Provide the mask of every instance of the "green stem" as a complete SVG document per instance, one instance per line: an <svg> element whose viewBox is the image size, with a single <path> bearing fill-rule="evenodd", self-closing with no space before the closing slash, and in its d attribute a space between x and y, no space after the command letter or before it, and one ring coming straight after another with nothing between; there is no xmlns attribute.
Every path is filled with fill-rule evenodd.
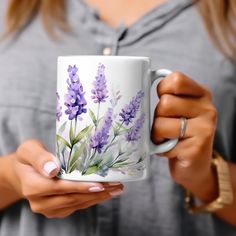
<svg viewBox="0 0 236 236"><path fill-rule="evenodd" d="M74 137L76 137L76 133L77 121L77 116L75 119L74 132Z"/></svg>
<svg viewBox="0 0 236 236"><path fill-rule="evenodd" d="M92 155L89 159L89 161L92 161L93 160L96 153L96 149L95 149L93 154Z"/></svg>
<svg viewBox="0 0 236 236"><path fill-rule="evenodd" d="M63 153L61 153L60 154L59 144L57 140L56 145L57 143L57 148L59 155L61 154L63 159L62 158L63 163L62 163L64 167L66 167L65 160ZM60 158L60 155L59 158L58 157L59 161L61 161Z"/></svg>
<svg viewBox="0 0 236 236"><path fill-rule="evenodd" d="M66 172L67 174L69 170L69 166L72 152L74 144L74 140L75 134L76 129L77 117L76 117L74 129L74 134L73 131L73 120L71 120L71 123L70 130L72 130L72 136L70 142L71 140L70 146L71 144L71 148L70 150L68 159L66 168Z"/></svg>
<svg viewBox="0 0 236 236"><path fill-rule="evenodd" d="M114 159L110 165L112 167L114 165L121 155L121 153L119 153L115 159Z"/></svg>
<svg viewBox="0 0 236 236"><path fill-rule="evenodd" d="M117 163L115 163L119 158L120 156L124 154L124 152L120 151L116 158L112 161L111 166ZM128 143L127 145L127 142L124 148L124 150L127 150Z"/></svg>
<svg viewBox="0 0 236 236"><path fill-rule="evenodd" d="M97 129L99 117L100 107L100 102L98 103L97 116L97 120L95 128L95 131Z"/></svg>
<svg viewBox="0 0 236 236"><path fill-rule="evenodd" d="M110 145L114 142L115 138L119 135L115 134L114 134L113 138L110 143L109 145L108 144L103 153L105 153L108 149ZM124 120L119 126L116 132L117 133L118 133L124 122Z"/></svg>
<svg viewBox="0 0 236 236"><path fill-rule="evenodd" d="M82 173L83 175L86 171L88 165L89 167L88 163L89 165L90 161L92 161L96 153L96 149L95 149L92 155L90 155L92 156L88 158L85 163L84 167L82 171Z"/></svg>
<svg viewBox="0 0 236 236"><path fill-rule="evenodd" d="M66 172L67 174L69 170L69 166L72 152L74 144L71 144L71 149L69 153L69 156L66 168Z"/></svg>

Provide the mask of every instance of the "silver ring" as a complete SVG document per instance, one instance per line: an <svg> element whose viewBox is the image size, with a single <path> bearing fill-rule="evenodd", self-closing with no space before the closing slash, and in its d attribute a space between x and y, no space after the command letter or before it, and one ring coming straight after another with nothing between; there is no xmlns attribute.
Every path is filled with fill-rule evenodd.
<svg viewBox="0 0 236 236"><path fill-rule="evenodd" d="M187 124L187 119L185 117L181 117L180 120L180 131L179 138L183 138L185 135Z"/></svg>

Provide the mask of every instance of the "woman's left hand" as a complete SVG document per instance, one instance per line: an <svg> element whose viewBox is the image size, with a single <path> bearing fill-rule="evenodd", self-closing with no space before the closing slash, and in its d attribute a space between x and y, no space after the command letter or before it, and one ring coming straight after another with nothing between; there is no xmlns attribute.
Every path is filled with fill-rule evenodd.
<svg viewBox="0 0 236 236"><path fill-rule="evenodd" d="M185 133L183 138L181 138L176 146L170 151L160 155L169 158L169 166L171 174L174 180L188 189L201 199L205 201L208 201L215 197L216 185L215 177L211 167L211 162L213 146L213 142L216 126L217 113L215 108L212 103L211 93L205 88L183 74L178 72L174 72L161 81L157 86L157 90L160 100L156 107L152 130L152 139L154 143L159 143L165 139L178 138L180 135L180 118L183 117L187 119L187 124Z"/></svg>

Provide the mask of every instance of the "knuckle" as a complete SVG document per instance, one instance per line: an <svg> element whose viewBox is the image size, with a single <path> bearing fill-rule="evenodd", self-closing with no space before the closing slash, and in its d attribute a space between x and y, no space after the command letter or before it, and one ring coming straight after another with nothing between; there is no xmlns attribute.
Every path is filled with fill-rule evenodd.
<svg viewBox="0 0 236 236"><path fill-rule="evenodd" d="M39 141L31 139L27 139L29 140L26 140L20 144L16 150L16 155L19 160L24 161L25 158L23 157L27 157L28 153L33 149L35 145L40 145Z"/></svg>
<svg viewBox="0 0 236 236"><path fill-rule="evenodd" d="M212 93L211 92L208 88L204 87L205 92L205 96L211 101L212 101Z"/></svg>
<svg viewBox="0 0 236 236"><path fill-rule="evenodd" d="M22 187L22 194L24 198L29 199L31 196L31 194L29 190L27 189L29 188Z"/></svg>
<svg viewBox="0 0 236 236"><path fill-rule="evenodd" d="M199 136L200 134L202 138L203 137L209 138L211 137L215 134L216 126L217 117L217 113L215 109L210 108L209 110L208 108L201 120L197 125L199 132Z"/></svg>
<svg viewBox="0 0 236 236"><path fill-rule="evenodd" d="M177 94L177 93L184 83L185 79L185 75L182 73L178 71L174 71L176 72L172 72L171 75L169 75L167 79L165 79L158 84L156 90L158 94L163 94L165 90L170 90Z"/></svg>
<svg viewBox="0 0 236 236"><path fill-rule="evenodd" d="M172 102L172 96L168 94L163 94L160 99L159 103L158 104L158 112L159 116L160 114L164 114L170 111Z"/></svg>
<svg viewBox="0 0 236 236"><path fill-rule="evenodd" d="M183 73L182 73L178 71L174 71L171 75L172 75L174 81L178 83L178 82L182 81L184 76Z"/></svg>
<svg viewBox="0 0 236 236"><path fill-rule="evenodd" d="M18 154L19 153L22 153L22 151L28 150L29 147L33 145L36 141L31 139L27 140L25 140L25 141L21 143L17 149Z"/></svg>
<svg viewBox="0 0 236 236"><path fill-rule="evenodd" d="M38 152L37 155L37 159L34 161L39 163L41 162L43 161L40 161L45 159L45 157L44 153L40 152Z"/></svg>
<svg viewBox="0 0 236 236"><path fill-rule="evenodd" d="M176 71L172 73L172 83L173 81L172 85L174 86L174 90L177 95L178 92L182 87L184 83L185 79L185 77L183 73Z"/></svg>
<svg viewBox="0 0 236 236"><path fill-rule="evenodd" d="M205 131L205 136L209 138L213 137L214 133L215 133L215 129L216 129L214 125L208 125L208 126Z"/></svg>
<svg viewBox="0 0 236 236"><path fill-rule="evenodd" d="M218 116L216 108L212 107L209 109L208 108L208 112L207 112L209 117L211 121L216 122L217 118L217 114Z"/></svg>
<svg viewBox="0 0 236 236"><path fill-rule="evenodd" d="M42 209L40 205L41 204L37 204L31 201L29 201L31 210L33 211L31 212L38 213L42 213L43 215L42 211Z"/></svg>
<svg viewBox="0 0 236 236"><path fill-rule="evenodd" d="M29 198L27 197L31 195L30 194L28 188L24 186L22 186L22 191L21 189L23 197L27 199Z"/></svg>
<svg viewBox="0 0 236 236"><path fill-rule="evenodd" d="M31 191L35 188L32 186L33 185L28 182L30 181L25 181L23 186L22 187L22 195L27 199L29 199L35 196L36 195L38 195L33 191Z"/></svg>
<svg viewBox="0 0 236 236"><path fill-rule="evenodd" d="M26 141L24 142L18 146L17 150L16 151L17 156L20 160L24 154L26 148L27 151L27 145L28 147L27 142L29 141Z"/></svg>

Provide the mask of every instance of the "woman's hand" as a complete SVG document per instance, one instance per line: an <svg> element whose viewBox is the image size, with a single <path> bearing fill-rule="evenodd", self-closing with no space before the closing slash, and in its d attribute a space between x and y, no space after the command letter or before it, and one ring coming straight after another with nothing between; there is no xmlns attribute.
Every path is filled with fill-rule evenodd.
<svg viewBox="0 0 236 236"><path fill-rule="evenodd" d="M109 199L122 193L123 186L119 183L107 184L83 182L77 182L69 181L53 178L59 170L59 167L53 155L45 150L39 142L34 140L28 140L19 147L15 155L11 156L12 160L12 165L14 169L15 177L10 182L13 187L21 198L27 199L33 212L40 213L50 218L53 217L59 218L68 216L77 210L86 208Z"/></svg>
<svg viewBox="0 0 236 236"><path fill-rule="evenodd" d="M152 139L154 143L159 143L165 139L176 138L180 137L180 118L185 117L187 121L186 131L183 138L181 138L175 148L168 152L161 154L163 156L169 158L169 166L172 177L175 181L191 191L202 200L207 201L214 199L217 194L216 179L212 170L211 169L211 162L213 146L213 142L215 131L217 114L212 102L210 92L205 88L195 82L183 74L176 71L168 76L158 84L157 89L160 100L156 108L155 113L152 131Z"/></svg>

